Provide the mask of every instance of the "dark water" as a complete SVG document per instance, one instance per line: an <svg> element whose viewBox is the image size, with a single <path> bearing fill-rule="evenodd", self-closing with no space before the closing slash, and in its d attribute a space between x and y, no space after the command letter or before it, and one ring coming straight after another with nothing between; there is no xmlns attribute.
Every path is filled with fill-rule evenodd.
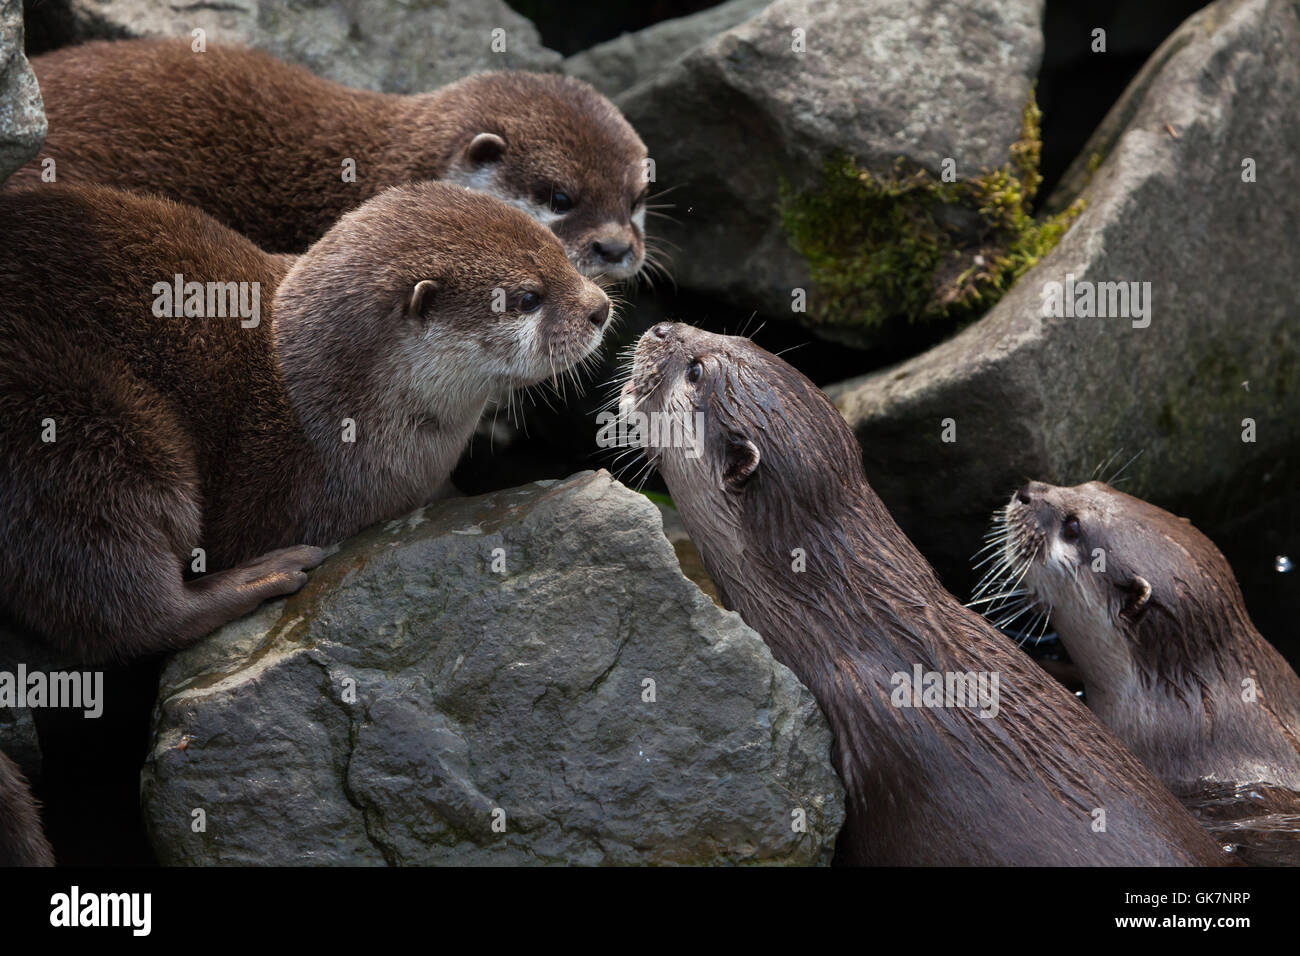
<svg viewBox="0 0 1300 956"><path fill-rule="evenodd" d="M1199 822L1244 863L1253 866L1300 866L1300 793L1265 784L1206 784L1199 790L1179 797Z"/></svg>

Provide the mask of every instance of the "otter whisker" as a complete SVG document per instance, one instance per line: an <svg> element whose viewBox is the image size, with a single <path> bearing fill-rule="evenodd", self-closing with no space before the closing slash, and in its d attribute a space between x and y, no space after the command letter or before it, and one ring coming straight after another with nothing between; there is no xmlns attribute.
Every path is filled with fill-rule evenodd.
<svg viewBox="0 0 1300 956"><path fill-rule="evenodd" d="M1099 474L1103 473L1118 455L1122 453L1122 447L1112 452L1107 458L1101 461L1093 470L1089 480L1096 480Z"/></svg>
<svg viewBox="0 0 1300 956"><path fill-rule="evenodd" d="M1026 589L1019 589L1014 591L1004 592L971 600L972 601L966 603L965 607L973 607L979 604L986 603L997 600L1002 600L1025 595L1032 593Z"/></svg>
<svg viewBox="0 0 1300 956"><path fill-rule="evenodd" d="M1121 477L1126 470L1142 455L1145 449L1140 450L1104 482L1107 484L1113 486L1119 482L1127 479Z"/></svg>

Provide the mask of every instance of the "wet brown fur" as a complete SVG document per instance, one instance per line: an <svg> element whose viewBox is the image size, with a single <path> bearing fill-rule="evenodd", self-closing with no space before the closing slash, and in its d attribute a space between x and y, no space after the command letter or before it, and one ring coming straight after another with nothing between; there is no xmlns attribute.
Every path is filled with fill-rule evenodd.
<svg viewBox="0 0 1300 956"><path fill-rule="evenodd" d="M1074 698L1003 636L946 591L927 562L903 534L866 481L855 437L828 398L798 371L744 339L712 335L680 324L649 331L640 342L631 382L641 411L706 412L705 451L694 461L677 449L652 450L683 520L727 606L737 610L817 697L834 733L833 759L848 791L847 817L836 860L853 864L1219 864L1229 859L1164 787ZM910 673L916 663L927 671L1000 673L1000 714L987 720L968 707L898 708L891 703L892 673ZM744 441L759 448L758 469L741 485L726 476L745 463ZM694 386L683 375L696 358L704 368ZM1106 812L1106 832L1094 832L1092 813L1099 808ZM791 570L796 547L806 553L806 570Z"/></svg>
<svg viewBox="0 0 1300 956"><path fill-rule="evenodd" d="M1072 488L1029 482L1008 505L1007 522L1017 533L1009 547L1036 558L1024 580L1045 601L1052 601L1052 621L1084 678L1088 704L1162 780L1179 792L1192 793L1206 780L1222 783L1269 783L1300 791L1300 678L1251 623L1239 586L1227 561L1211 541L1186 520L1095 480ZM1043 564L1052 541L1062 546L1061 527L1068 516L1079 521L1080 536L1067 546L1080 568L1067 579L1059 566ZM1101 548L1106 558L1105 570L1093 571L1094 551ZM1138 607L1139 580L1149 583L1149 597ZM1245 694L1247 680L1255 693Z"/></svg>

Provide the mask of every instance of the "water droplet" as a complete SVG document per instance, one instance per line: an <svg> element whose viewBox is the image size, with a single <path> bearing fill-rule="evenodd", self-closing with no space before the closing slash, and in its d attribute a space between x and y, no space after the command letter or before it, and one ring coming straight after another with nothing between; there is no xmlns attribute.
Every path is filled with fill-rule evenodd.
<svg viewBox="0 0 1300 956"><path fill-rule="evenodd" d="M1279 573L1286 573L1291 571L1293 567L1292 561L1286 555L1278 555L1275 560L1275 570Z"/></svg>

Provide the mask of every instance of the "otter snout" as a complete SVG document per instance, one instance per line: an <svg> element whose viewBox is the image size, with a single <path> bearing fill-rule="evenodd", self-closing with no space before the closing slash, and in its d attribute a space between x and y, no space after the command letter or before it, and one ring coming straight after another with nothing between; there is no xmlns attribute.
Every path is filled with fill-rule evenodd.
<svg viewBox="0 0 1300 956"><path fill-rule="evenodd" d="M1035 481L1029 481L1014 493L1014 501L1024 505L1030 505L1043 499L1045 493L1051 486Z"/></svg>
<svg viewBox="0 0 1300 956"><path fill-rule="evenodd" d="M626 238L610 238L589 241L570 253L571 259L578 264L581 272L586 276L617 280L629 278L635 275L641 267L643 258L634 241Z"/></svg>
<svg viewBox="0 0 1300 956"><path fill-rule="evenodd" d="M633 250L632 240L619 236L593 240L591 246L591 253L595 259L606 264L618 266L625 266Z"/></svg>

